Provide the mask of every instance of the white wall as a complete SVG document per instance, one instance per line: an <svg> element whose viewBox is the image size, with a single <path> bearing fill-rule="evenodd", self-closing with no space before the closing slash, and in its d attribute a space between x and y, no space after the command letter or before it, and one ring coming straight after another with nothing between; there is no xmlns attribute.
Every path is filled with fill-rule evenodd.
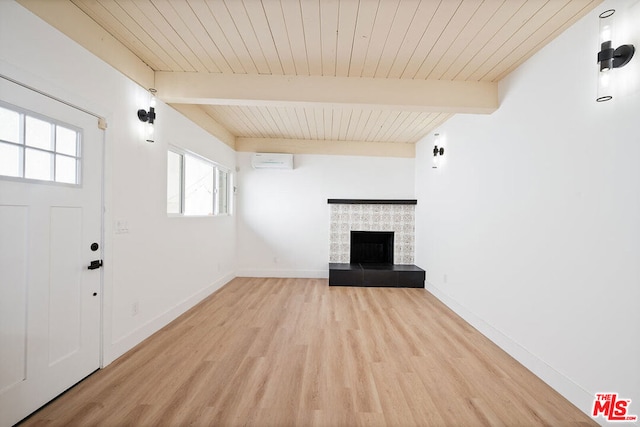
<svg viewBox="0 0 640 427"><path fill-rule="evenodd" d="M620 397L634 399L630 413L640 413L640 316L640 169L640 86L632 84L609 104L596 104L597 13L615 4L618 8L630 2L606 2L550 44L500 83L501 109L489 116L457 115L438 130L445 137L446 163L439 169L431 169L433 136L419 143L416 161L417 229L417 263L427 270L428 287L441 299L585 411L591 410L595 392L620 392ZM640 76L640 57L636 56L625 70L628 76ZM640 47L640 30L626 41Z"/></svg>
<svg viewBox="0 0 640 427"><path fill-rule="evenodd" d="M0 72L13 78L106 117L108 122L106 134L106 199L104 255L104 343L105 365L109 363L233 277L235 269L235 217L199 218L168 218L166 214L166 153L168 144L174 144L208 157L232 169L235 165L235 152L167 106L159 102L155 145L141 141L139 130L141 124L136 117L137 108L148 107L147 92L14 2L0 0ZM114 228L116 219L128 223L129 233L116 235ZM139 313L133 317L133 303L138 303Z"/></svg>
<svg viewBox="0 0 640 427"><path fill-rule="evenodd" d="M238 276L291 277L328 277L329 245L329 198L347 198L398 199L414 198L414 159L354 156L294 155L294 170L256 170L251 167L251 153L238 152L237 156L238 172Z"/></svg>

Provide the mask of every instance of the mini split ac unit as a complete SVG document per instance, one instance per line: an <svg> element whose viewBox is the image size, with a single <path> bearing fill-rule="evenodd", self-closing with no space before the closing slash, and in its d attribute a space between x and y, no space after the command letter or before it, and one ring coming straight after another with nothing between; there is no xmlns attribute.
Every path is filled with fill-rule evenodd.
<svg viewBox="0 0 640 427"><path fill-rule="evenodd" d="M251 160L252 167L255 169L293 169L293 154L275 153L253 153Z"/></svg>

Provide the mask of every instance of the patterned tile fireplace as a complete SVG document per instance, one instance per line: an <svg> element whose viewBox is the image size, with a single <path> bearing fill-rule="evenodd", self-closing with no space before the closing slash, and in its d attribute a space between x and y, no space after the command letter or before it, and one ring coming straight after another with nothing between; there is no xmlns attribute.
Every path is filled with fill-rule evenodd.
<svg viewBox="0 0 640 427"><path fill-rule="evenodd" d="M351 231L394 231L393 264L413 264L414 258L415 208L417 200L395 200L329 199L330 209L330 252L329 263L350 263Z"/></svg>
<svg viewBox="0 0 640 427"><path fill-rule="evenodd" d="M419 287L424 287L425 272L414 264L415 210L416 200L329 199L330 212L330 242L329 285L352 286Z"/></svg>

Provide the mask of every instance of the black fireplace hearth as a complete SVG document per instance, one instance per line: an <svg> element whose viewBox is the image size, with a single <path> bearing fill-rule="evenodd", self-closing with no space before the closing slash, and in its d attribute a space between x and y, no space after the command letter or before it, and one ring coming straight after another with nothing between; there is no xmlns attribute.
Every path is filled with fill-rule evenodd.
<svg viewBox="0 0 640 427"><path fill-rule="evenodd" d="M365 264L343 263L329 263L329 286L380 287L394 287L417 288L424 288L425 277L426 275L424 270L414 265L384 264Z"/></svg>

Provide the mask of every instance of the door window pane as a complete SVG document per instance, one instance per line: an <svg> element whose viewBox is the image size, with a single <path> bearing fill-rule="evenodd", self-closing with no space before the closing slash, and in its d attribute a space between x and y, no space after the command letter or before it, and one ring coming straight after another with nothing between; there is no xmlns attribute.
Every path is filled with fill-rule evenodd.
<svg viewBox="0 0 640 427"><path fill-rule="evenodd" d="M213 215L213 210L214 170L213 165L191 156L185 156L185 198L185 206L184 213L187 215Z"/></svg>
<svg viewBox="0 0 640 427"><path fill-rule="evenodd" d="M25 136L25 141L26 145L47 150L53 150L52 137L52 124L48 122L28 116L26 117Z"/></svg>
<svg viewBox="0 0 640 427"><path fill-rule="evenodd" d="M77 156L77 132L73 130L65 128L60 126L56 126L56 152L73 156Z"/></svg>
<svg viewBox="0 0 640 427"><path fill-rule="evenodd" d="M56 155L55 180L57 182L75 184L73 183L77 183L77 162L75 158L61 155Z"/></svg>
<svg viewBox="0 0 640 427"><path fill-rule="evenodd" d="M63 125L59 125L45 118L38 118L11 108L7 103L0 107L0 175L13 177L73 184L79 184L81 159L80 132Z"/></svg>
<svg viewBox="0 0 640 427"><path fill-rule="evenodd" d="M169 150L168 155L167 193L167 212L170 213L177 214L181 213L181 194L182 172L182 155Z"/></svg>
<svg viewBox="0 0 640 427"><path fill-rule="evenodd" d="M18 143L20 142L19 134L20 136L20 113L13 111L0 107L0 140L11 142Z"/></svg>
<svg viewBox="0 0 640 427"><path fill-rule="evenodd" d="M4 143L0 143L0 175L15 177L21 177L20 169L21 163L20 156L20 152L21 148L17 146Z"/></svg>
<svg viewBox="0 0 640 427"><path fill-rule="evenodd" d="M44 180L52 180L52 167L53 153L30 149L26 149L25 170L25 178Z"/></svg>

